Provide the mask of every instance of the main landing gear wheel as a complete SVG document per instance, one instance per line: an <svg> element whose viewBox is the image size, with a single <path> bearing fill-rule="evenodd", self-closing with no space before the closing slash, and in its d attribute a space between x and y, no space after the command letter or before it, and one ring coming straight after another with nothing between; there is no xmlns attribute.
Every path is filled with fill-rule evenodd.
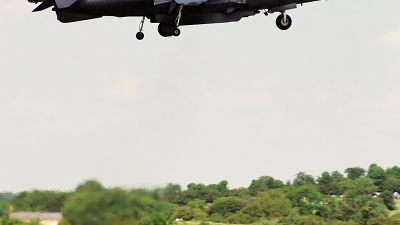
<svg viewBox="0 0 400 225"><path fill-rule="evenodd" d="M292 20L290 16L285 14L284 12L283 14L282 14L277 17L276 24L278 28L282 30L286 30L290 28L292 24Z"/></svg>
<svg viewBox="0 0 400 225"><path fill-rule="evenodd" d="M164 23L160 23L158 27L158 31L161 36L165 37L178 36L180 35L180 31L179 28L176 27L175 24Z"/></svg>
<svg viewBox="0 0 400 225"><path fill-rule="evenodd" d="M139 32L136 34L136 38L139 40L142 40L144 37L144 33L143 32Z"/></svg>

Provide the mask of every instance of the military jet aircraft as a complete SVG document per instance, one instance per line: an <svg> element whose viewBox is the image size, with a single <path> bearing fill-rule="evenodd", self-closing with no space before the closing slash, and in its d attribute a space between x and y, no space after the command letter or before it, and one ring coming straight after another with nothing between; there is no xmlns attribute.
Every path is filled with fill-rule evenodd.
<svg viewBox="0 0 400 225"><path fill-rule="evenodd" d="M149 18L151 23L159 23L158 28L159 34L164 37L179 36L181 31L179 27L185 25L206 24L232 22L239 21L241 18L255 15L262 12L266 15L276 12L281 12L276 21L277 27L282 30L286 30L292 25L292 20L290 16L286 14L287 10L296 8L298 4L315 1L318 0L27 0L32 3L41 3L32 12L37 12L52 7L57 15L57 19L61 22L66 23L98 18L105 16L128 17L136 16L142 17L136 37L139 40L144 39L143 26L145 18Z"/></svg>

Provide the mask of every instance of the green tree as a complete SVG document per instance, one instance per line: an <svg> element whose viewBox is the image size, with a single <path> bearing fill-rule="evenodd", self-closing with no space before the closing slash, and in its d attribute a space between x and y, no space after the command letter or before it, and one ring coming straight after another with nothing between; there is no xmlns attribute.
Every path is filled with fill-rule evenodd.
<svg viewBox="0 0 400 225"><path fill-rule="evenodd" d="M255 221L255 218L250 217L250 216L243 213L244 212L241 212L234 214L224 219L223 222L229 224L249 224Z"/></svg>
<svg viewBox="0 0 400 225"><path fill-rule="evenodd" d="M325 195L340 195L341 193L338 182L332 182L330 183L318 185L318 191Z"/></svg>
<svg viewBox="0 0 400 225"><path fill-rule="evenodd" d="M386 179L381 183L380 189L384 191L385 190L392 192L392 193L396 191L399 192L400 192L400 179L394 177L390 177Z"/></svg>
<svg viewBox="0 0 400 225"><path fill-rule="evenodd" d="M208 188L217 192L219 197L225 197L227 196L229 192L228 183L226 180L223 180L217 184L211 184L207 186Z"/></svg>
<svg viewBox="0 0 400 225"><path fill-rule="evenodd" d="M44 191L34 190L32 191L26 191L19 194L14 198L10 200L10 204L13 206L16 211L43 211L56 212L60 212L63 205L63 202L68 194L64 193L51 191Z"/></svg>
<svg viewBox="0 0 400 225"><path fill-rule="evenodd" d="M78 185L75 191L78 192L95 192L105 190L104 186L98 181L96 180L88 180Z"/></svg>
<svg viewBox="0 0 400 225"><path fill-rule="evenodd" d="M378 187L374 185L374 181L367 177L364 177L353 180L346 179L338 183L343 194L349 198L353 198L359 196L371 196L374 191L375 193L378 189Z"/></svg>
<svg viewBox="0 0 400 225"><path fill-rule="evenodd" d="M208 219L209 221L217 223L221 223L224 219L224 217L219 213L214 213L210 215Z"/></svg>
<svg viewBox="0 0 400 225"><path fill-rule="evenodd" d="M187 204L190 201L198 199L202 197L198 192L199 191L193 190L186 190L178 193L175 197L173 201L173 203L177 204L181 206L183 206ZM204 200L203 197L202 200Z"/></svg>
<svg viewBox="0 0 400 225"><path fill-rule="evenodd" d="M388 168L386 170L386 175L387 177L391 177L395 178L400 179L400 167L396 166L392 166L394 167Z"/></svg>
<svg viewBox="0 0 400 225"><path fill-rule="evenodd" d="M365 176L366 171L362 168L358 167L350 167L345 169L345 173L347 174L347 178L350 179L354 180L358 178L360 178L364 176Z"/></svg>
<svg viewBox="0 0 400 225"><path fill-rule="evenodd" d="M240 211L244 214L248 216L246 217L252 221L249 222L253 222L261 218L267 218L271 219L283 217L287 216L293 212L290 202L282 192L275 190L270 190L265 192L260 192L255 200L251 202Z"/></svg>
<svg viewBox="0 0 400 225"><path fill-rule="evenodd" d="M294 187L285 190L288 199L290 200L292 207L298 207L300 215L318 215L325 218L330 219L328 218L333 218L333 209L332 209L335 205L335 201L330 197L321 195L318 191L315 186L311 185L303 185L305 186Z"/></svg>
<svg viewBox="0 0 400 225"><path fill-rule="evenodd" d="M311 185L302 185L304 186L294 187L285 190L286 196L290 201L293 207L299 206L305 202L309 202L314 203L322 201L323 199L322 195L319 193L315 186Z"/></svg>
<svg viewBox="0 0 400 225"><path fill-rule="evenodd" d="M258 180L253 180L248 188L249 192L253 195L257 195L255 194L259 191L265 191L271 189L279 188L283 187L283 182L279 180L275 180L273 177L269 176L262 176L257 179Z"/></svg>
<svg viewBox="0 0 400 225"><path fill-rule="evenodd" d="M180 207L176 209L176 210L172 216L174 218L182 218L186 221L195 220L201 220L207 217L207 214L203 211L198 208L193 208L185 206L184 207Z"/></svg>
<svg viewBox="0 0 400 225"><path fill-rule="evenodd" d="M380 167L376 164L371 164L369 167L368 171L367 176L373 180L375 185L379 187L386 178L386 174L385 170L381 167Z"/></svg>
<svg viewBox="0 0 400 225"><path fill-rule="evenodd" d="M187 190L185 191L180 192L177 197L180 201L185 203L185 204L190 200L199 199L204 200L207 202L212 202L221 195L220 194L217 190L213 189L215 188L210 188L210 187L203 184L199 184L191 183L187 185Z"/></svg>
<svg viewBox="0 0 400 225"><path fill-rule="evenodd" d="M108 189L104 188L99 182L86 182L78 186L78 187L74 193L67 197L63 210L63 215L65 220L72 225L96 225L100 224L105 225L117 225L139 224L142 222L151 221L152 216L157 214L162 215L167 215L169 218L176 207L172 204L167 202L157 201L147 192L139 191L135 190L131 192L118 188ZM143 195L140 193L146 193Z"/></svg>
<svg viewBox="0 0 400 225"><path fill-rule="evenodd" d="M392 210L396 207L395 206L392 193L388 191L383 191L379 196L382 200L383 198L383 202L386 206L388 210Z"/></svg>
<svg viewBox="0 0 400 225"><path fill-rule="evenodd" d="M367 223L367 225L400 225L400 219L393 217L386 217L382 215L374 218L371 218Z"/></svg>
<svg viewBox="0 0 400 225"><path fill-rule="evenodd" d="M344 178L343 174L341 174L341 173L337 171L333 171L331 174L332 180L334 182L339 182L343 180Z"/></svg>
<svg viewBox="0 0 400 225"><path fill-rule="evenodd" d="M313 176L305 174L305 172L300 172L298 173L297 173L293 182L293 185L301 186L302 185L311 184L315 184L315 180L314 180Z"/></svg>
<svg viewBox="0 0 400 225"><path fill-rule="evenodd" d="M204 200L196 199L194 200L192 200L187 203L187 207L188 206L192 208L198 208L203 210L206 206L206 202Z"/></svg>
<svg viewBox="0 0 400 225"><path fill-rule="evenodd" d="M344 196L342 200L338 202L338 207L336 211L336 218L343 221L347 221L352 220L357 222L361 224L366 224L370 219L382 216L387 216L387 212L386 207L375 199L373 199L369 196L358 196L352 197Z"/></svg>
<svg viewBox="0 0 400 225"><path fill-rule="evenodd" d="M168 183L165 188L162 189L162 194L161 192L162 198L162 200L165 200L170 202L174 202L175 199L178 193L182 191L181 188L182 187L178 184L176 184Z"/></svg>
<svg viewBox="0 0 400 225"><path fill-rule="evenodd" d="M317 178L318 188L319 192L320 192L323 194L329 195L333 194L337 194L338 190L336 183L338 182L334 182L333 177L329 173L325 171Z"/></svg>
<svg viewBox="0 0 400 225"><path fill-rule="evenodd" d="M230 189L229 192L228 196L237 197L241 199L249 199L250 197L250 196L249 192L247 188L236 188L234 189Z"/></svg>
<svg viewBox="0 0 400 225"><path fill-rule="evenodd" d="M217 199L210 205L209 210L209 214L211 215L217 213L221 214L224 217L226 217L230 214L234 214L244 208L246 204L240 199L236 197L223 197Z"/></svg>
<svg viewBox="0 0 400 225"><path fill-rule="evenodd" d="M317 182L320 186L322 184L327 184L333 182L332 176L327 172L325 171L321 174L322 175L317 177Z"/></svg>
<svg viewBox="0 0 400 225"><path fill-rule="evenodd" d="M4 193L0 193L0 201L4 201L14 198L12 197L16 197L16 195L10 192L2 192Z"/></svg>

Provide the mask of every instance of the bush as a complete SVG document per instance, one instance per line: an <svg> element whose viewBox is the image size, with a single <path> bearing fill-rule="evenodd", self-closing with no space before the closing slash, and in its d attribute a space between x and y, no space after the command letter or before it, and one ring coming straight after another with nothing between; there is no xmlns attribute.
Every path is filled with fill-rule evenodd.
<svg viewBox="0 0 400 225"><path fill-rule="evenodd" d="M326 224L323 220L322 218L315 216L304 216L292 215L294 216L285 217L281 219L282 224L289 225L324 225Z"/></svg>
<svg viewBox="0 0 400 225"><path fill-rule="evenodd" d="M198 208L203 210L206 206L206 202L203 200L196 199L194 200L188 201L187 206L191 207L192 208Z"/></svg>
<svg viewBox="0 0 400 225"><path fill-rule="evenodd" d="M167 216L168 215L156 213L144 219L143 220L140 224L141 225L172 225L172 219Z"/></svg>
<svg viewBox="0 0 400 225"><path fill-rule="evenodd" d="M254 220L249 216L245 214L241 213L237 213L237 214L232 215L223 220L224 223L237 224L248 224L254 222Z"/></svg>
<svg viewBox="0 0 400 225"><path fill-rule="evenodd" d="M227 217L227 214L231 213L232 214L233 214L241 210L246 204L240 199L236 197L223 197L217 199L210 205L209 209L209 213L211 214L216 213L220 213L223 217Z"/></svg>
<svg viewBox="0 0 400 225"><path fill-rule="evenodd" d="M40 224L38 220L34 220L30 222L23 222L19 220L15 219L9 219L5 218L1 219L0 217L0 225L38 225Z"/></svg>
<svg viewBox="0 0 400 225"><path fill-rule="evenodd" d="M209 221L219 223L223 221L224 219L224 217L219 213L213 213L208 219Z"/></svg>
<svg viewBox="0 0 400 225"><path fill-rule="evenodd" d="M197 208L185 207L180 207L179 209L178 207L172 216L174 218L182 218L187 221L194 220L201 220L207 217L207 214L203 211Z"/></svg>
<svg viewBox="0 0 400 225"><path fill-rule="evenodd" d="M352 220L344 222L345 221L334 220L330 220L326 222L326 225L359 225L361 224Z"/></svg>
<svg viewBox="0 0 400 225"><path fill-rule="evenodd" d="M252 222L253 222L261 218L267 218L272 219L277 218L284 217L290 214L293 210L291 206L290 201L286 199L284 194L276 190L271 190L259 193L256 199L250 203L244 208L240 211L247 215L251 218Z"/></svg>
<svg viewBox="0 0 400 225"><path fill-rule="evenodd" d="M383 198L383 203L384 203L388 210L393 210L395 208L394 203L393 197L392 193L386 190L382 192L379 196L382 200Z"/></svg>
<svg viewBox="0 0 400 225"><path fill-rule="evenodd" d="M395 217L388 217L381 216L374 218L370 219L367 223L367 225L382 225L380 224L389 225L400 225L400 219L399 219Z"/></svg>
<svg viewBox="0 0 400 225"><path fill-rule="evenodd" d="M70 223L64 219L62 220L57 224L60 225L70 225Z"/></svg>
<svg viewBox="0 0 400 225"><path fill-rule="evenodd" d="M256 225L278 225L281 224L277 221L273 220L262 220L253 224Z"/></svg>

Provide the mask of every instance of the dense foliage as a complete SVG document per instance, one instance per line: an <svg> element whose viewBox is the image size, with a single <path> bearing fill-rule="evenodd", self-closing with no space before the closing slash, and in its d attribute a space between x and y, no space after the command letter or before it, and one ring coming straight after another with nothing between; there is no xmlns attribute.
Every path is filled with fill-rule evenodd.
<svg viewBox="0 0 400 225"><path fill-rule="evenodd" d="M62 225L126 225L130 224L147 225L172 225L175 219L202 221L202 225L208 222L220 222L234 224L276 225L280 224L359 225L373 225L377 224L400 225L400 215L389 216L391 211L397 210L393 197L393 192L400 192L400 168L396 166L385 170L376 164L371 164L367 170L359 167L351 167L346 169L343 174L337 171L329 172L325 171L316 178L304 172L297 173L292 182L288 181L285 183L270 176L262 176L251 181L249 187L243 188L229 189L228 182L224 180L216 184L189 183L185 190L176 184L169 184L162 188L128 190L120 188L105 188L100 182L93 180L84 181L71 193L62 192L33 190L16 194L10 193L0 193L0 225L23 225L27 223L9 220L7 215L11 211L33 211L62 212L64 219Z"/></svg>

